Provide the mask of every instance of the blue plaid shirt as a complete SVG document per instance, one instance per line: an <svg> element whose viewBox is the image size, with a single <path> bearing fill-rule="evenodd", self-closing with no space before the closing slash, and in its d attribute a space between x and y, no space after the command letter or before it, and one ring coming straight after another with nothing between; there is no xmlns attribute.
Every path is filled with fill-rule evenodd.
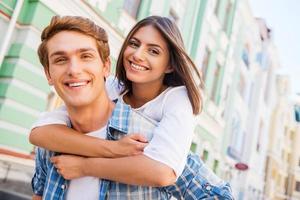
<svg viewBox="0 0 300 200"><path fill-rule="evenodd" d="M181 200L208 199L222 199L227 200L234 199L229 184L220 179L208 168L205 165L197 155L193 154L189 154L187 160L183 173L179 177L174 185L159 188L153 187L131 185L105 180L100 180L100 200L105 199L118 199L123 200L132 199L136 200L141 199L170 199L171 196ZM43 195L43 199L64 199L66 189L68 186L68 181L64 180L57 172L55 168L51 163L49 158L55 154L55 153L37 147L36 158L36 171L32 181L32 185L34 193L41 196ZM127 105L117 100L116 105L108 124L107 138L111 140L116 140L122 137L126 134L135 133L140 133L145 135L148 140L151 140L152 136L152 131L158 123L144 116L140 113L133 110Z"/></svg>

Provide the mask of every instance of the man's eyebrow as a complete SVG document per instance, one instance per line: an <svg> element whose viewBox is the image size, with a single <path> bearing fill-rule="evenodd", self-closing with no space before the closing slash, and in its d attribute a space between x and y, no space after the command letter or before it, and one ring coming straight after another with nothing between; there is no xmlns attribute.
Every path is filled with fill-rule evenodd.
<svg viewBox="0 0 300 200"><path fill-rule="evenodd" d="M50 58L54 56L63 55L67 54L63 51L57 51L55 52L54 52L49 56Z"/></svg>
<svg viewBox="0 0 300 200"><path fill-rule="evenodd" d="M78 52L83 52L90 51L97 52L97 50L93 48L81 48L75 51Z"/></svg>
<svg viewBox="0 0 300 200"><path fill-rule="evenodd" d="M80 53L89 51L98 52L93 48L80 48L74 51L78 53ZM66 52L64 51L55 51L57 52L53 52L49 57L57 56L62 55L66 55Z"/></svg>

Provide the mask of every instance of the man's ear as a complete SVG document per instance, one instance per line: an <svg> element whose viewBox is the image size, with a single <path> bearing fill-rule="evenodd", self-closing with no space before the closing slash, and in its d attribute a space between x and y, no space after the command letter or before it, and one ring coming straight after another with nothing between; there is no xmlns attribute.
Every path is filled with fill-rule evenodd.
<svg viewBox="0 0 300 200"><path fill-rule="evenodd" d="M111 62L110 57L108 57L103 66L103 72L106 79L110 74L111 70Z"/></svg>
<svg viewBox="0 0 300 200"><path fill-rule="evenodd" d="M48 67L47 69L45 68L44 67L44 72L48 81L48 82L49 85L53 85L53 81L50 75Z"/></svg>

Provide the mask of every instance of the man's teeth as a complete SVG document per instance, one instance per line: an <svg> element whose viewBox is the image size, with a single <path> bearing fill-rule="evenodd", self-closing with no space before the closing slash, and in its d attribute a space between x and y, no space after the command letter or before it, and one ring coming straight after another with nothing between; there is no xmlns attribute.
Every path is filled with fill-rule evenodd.
<svg viewBox="0 0 300 200"><path fill-rule="evenodd" d="M87 84L87 82L77 82L75 83L69 83L69 87L77 87L82 86Z"/></svg>
<svg viewBox="0 0 300 200"><path fill-rule="evenodd" d="M137 70L144 71L148 69L144 67L133 63L131 63L131 67Z"/></svg>

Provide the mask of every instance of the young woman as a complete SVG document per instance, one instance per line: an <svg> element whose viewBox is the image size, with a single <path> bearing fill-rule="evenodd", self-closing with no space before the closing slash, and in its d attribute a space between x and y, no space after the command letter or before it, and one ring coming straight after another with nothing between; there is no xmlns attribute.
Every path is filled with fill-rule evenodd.
<svg viewBox="0 0 300 200"><path fill-rule="evenodd" d="M143 154L172 168L178 180L175 185L163 188L169 193L179 199L198 199L212 196L216 196L226 199L231 199L230 188L222 181L204 168L200 160L196 157L188 154L193 135L193 123L194 115L199 114L201 107L201 97L200 93L202 82L200 75L196 67L185 51L183 41L175 23L164 17L150 16L137 23L127 36L121 49L116 68L116 74L119 84L115 89L122 88L117 92L121 93L116 105L128 104L134 112L142 115L141 121L145 118L153 120L158 124L151 131L151 135L149 143L144 150ZM61 111L57 112L53 115L49 114L39 121L29 137L33 144L55 151L93 157L99 157L104 156L97 144L97 140L81 134L74 134L75 131L64 126L57 125L39 126L56 123L57 114L62 116L67 124L66 112ZM66 163L85 162L92 158L84 159L74 156L63 156L52 159L60 171L68 171ZM90 167L90 171L97 171L86 174L110 179L102 174L105 166L97 166L98 169ZM111 187L117 187L118 183L113 183ZM147 186L148 183L141 183ZM66 173L61 175L68 176Z"/></svg>

